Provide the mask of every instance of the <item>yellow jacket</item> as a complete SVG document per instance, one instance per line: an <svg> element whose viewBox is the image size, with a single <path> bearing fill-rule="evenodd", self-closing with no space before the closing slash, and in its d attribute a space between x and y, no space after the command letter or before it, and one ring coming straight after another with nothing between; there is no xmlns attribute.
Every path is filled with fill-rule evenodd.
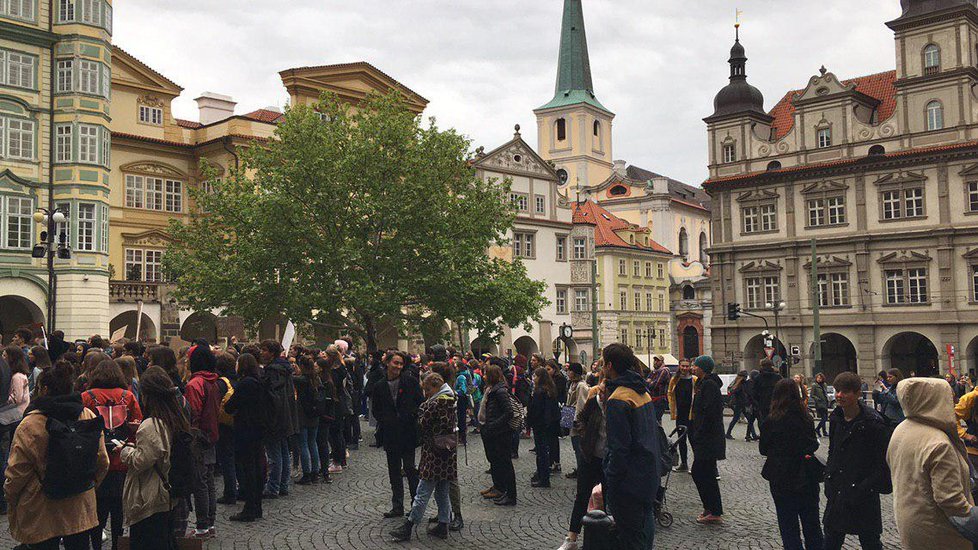
<svg viewBox="0 0 978 550"><path fill-rule="evenodd" d="M958 434L963 438L967 432L967 428L960 423L965 422L972 418L975 406L978 399L978 388L962 396L955 406L955 414L958 421ZM978 447L974 447L967 445L967 453L970 455L978 456Z"/></svg>
<svg viewBox="0 0 978 550"><path fill-rule="evenodd" d="M675 375L670 380L668 388L668 401L672 420L677 420L677 408L675 394L675 389L681 376ZM694 389L698 378L693 374L692 378ZM689 415L691 421L693 419L692 406Z"/></svg>

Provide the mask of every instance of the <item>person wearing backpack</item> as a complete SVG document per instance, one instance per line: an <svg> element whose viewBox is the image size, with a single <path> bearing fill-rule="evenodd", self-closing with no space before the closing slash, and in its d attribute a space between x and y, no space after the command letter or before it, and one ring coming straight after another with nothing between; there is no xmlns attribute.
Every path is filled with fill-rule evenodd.
<svg viewBox="0 0 978 550"><path fill-rule="evenodd" d="M513 435L519 431L512 428L513 410L513 402L500 365L502 359L492 358L485 377L487 388L485 402L485 421L482 425L481 431L490 467L493 486L481 493L484 498L493 499L495 504L503 506L514 506L517 502L517 490L515 472L512 460Z"/></svg>
<svg viewBox="0 0 978 550"><path fill-rule="evenodd" d="M243 353L238 357L237 364L238 381L234 384L234 393L225 405L225 411L233 416L233 435L235 459L239 474L239 495L244 501L243 509L238 513L231 516L228 520L238 522L251 522L262 517L263 470L262 441L264 436L265 426L269 424L268 417L273 413L266 409L265 390L259 379L261 375L257 360L254 356L248 353Z"/></svg>
<svg viewBox="0 0 978 550"><path fill-rule="evenodd" d="M294 379L298 404L299 416L299 436L300 458L303 476L296 484L301 485L307 485L316 482L318 473L320 469L320 459L317 441L320 419L324 412L326 397L316 365L311 357L302 354L297 360L301 374Z"/></svg>
<svg viewBox="0 0 978 550"><path fill-rule="evenodd" d="M233 395L234 391L233 383L237 378L235 371L236 360L234 355L226 352L216 354L216 370L219 377L217 382L220 399L218 418L219 424L218 428L219 436L216 450L219 470L223 479L223 489L222 496L216 500L218 504L232 505L236 503L238 488L237 474L234 454L233 433L233 418L226 410L226 404Z"/></svg>
<svg viewBox="0 0 978 550"><path fill-rule="evenodd" d="M82 393L82 401L84 406L99 416L103 421L106 443L115 440L126 442L135 431L133 427L142 421L143 416L136 396L129 390L127 381L121 370L114 360L106 359L99 363L90 373L89 389ZM120 448L112 448L109 452L110 464L108 474L96 490L99 525L90 532L92 548L98 550L102 549L102 533L111 514L111 549L116 550L119 537L123 535L124 521L123 492L126 476L126 466L121 462Z"/></svg>
<svg viewBox="0 0 978 550"><path fill-rule="evenodd" d="M217 502L214 472L217 460L216 445L219 437L218 418L221 399L217 383L218 376L215 371L216 360L207 342L200 341L187 352L187 361L191 374L185 389L185 395L191 411L191 426L200 432L202 437L198 437L199 458L195 452L197 479L194 489L194 502L196 521L195 538L201 538L215 536L216 506Z"/></svg>
<svg viewBox="0 0 978 550"><path fill-rule="evenodd" d="M265 366L262 383L273 398L274 410L270 412L273 421L271 430L265 434L265 445L268 458L268 479L263 497L269 499L287 496L289 491L288 486L291 475L291 458L288 439L298 433L298 410L295 398L295 391L292 366L288 360L282 356L282 348L279 342L272 340L266 340L260 343L260 360Z"/></svg>
<svg viewBox="0 0 978 550"><path fill-rule="evenodd" d="M83 405L81 395L72 392L73 372L66 364L60 363L38 376L37 398L31 404L14 435L5 476L4 490L9 506L9 524L12 537L33 549L58 550L63 541L66 550L80 550L89 548L89 531L98 524L95 488L109 471L109 457L105 447L101 420Z"/></svg>
<svg viewBox="0 0 978 550"><path fill-rule="evenodd" d="M188 434L191 428L188 418L170 377L162 368L153 366L146 369L142 376L142 396L146 420L138 428L134 441L126 443L120 449L121 461L128 469L123 492L123 503L130 536L130 548L145 550L175 550L176 542L171 524L171 512L174 501L171 494L177 492L169 482L176 483L174 462L178 459L173 451L177 434Z"/></svg>

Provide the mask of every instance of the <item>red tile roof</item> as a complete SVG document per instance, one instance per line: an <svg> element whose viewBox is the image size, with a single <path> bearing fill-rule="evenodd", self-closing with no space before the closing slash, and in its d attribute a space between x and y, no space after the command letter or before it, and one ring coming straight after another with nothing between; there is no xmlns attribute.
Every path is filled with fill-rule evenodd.
<svg viewBox="0 0 978 550"><path fill-rule="evenodd" d="M245 118L266 123L277 123L284 115L283 113L266 109L259 109L241 116Z"/></svg>
<svg viewBox="0 0 978 550"><path fill-rule="evenodd" d="M888 119L894 114L896 107L896 89L894 85L896 78L896 70L846 80L841 83L845 86L856 83L856 91L881 101L877 115L877 121L882 122ZM794 90L788 92L775 106L769 113L775 119L772 125L775 135L775 139L780 139L789 133L794 125L794 118L795 108L793 104L795 97L801 94L804 90Z"/></svg>
<svg viewBox="0 0 978 550"><path fill-rule="evenodd" d="M590 200L573 204L573 223L595 225L595 246L600 247L616 247L652 251L667 254L672 254L668 249L650 238L648 246L637 244L629 244L616 231L629 231L648 234L648 230L619 218L596 203Z"/></svg>
<svg viewBox="0 0 978 550"><path fill-rule="evenodd" d="M181 119L176 119L176 122L179 127L191 129L197 129L202 127L202 124L198 122Z"/></svg>

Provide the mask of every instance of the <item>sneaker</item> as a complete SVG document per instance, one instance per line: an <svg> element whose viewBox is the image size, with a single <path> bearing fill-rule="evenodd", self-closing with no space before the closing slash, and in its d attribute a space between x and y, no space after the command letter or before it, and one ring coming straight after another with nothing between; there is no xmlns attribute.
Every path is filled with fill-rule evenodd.
<svg viewBox="0 0 978 550"><path fill-rule="evenodd" d="M673 468L673 471L679 473L684 473L689 471L688 467L686 464L682 464L678 466Z"/></svg>
<svg viewBox="0 0 978 550"><path fill-rule="evenodd" d="M564 543L556 550L580 550L580 547L578 541L573 541L566 537L565 536Z"/></svg>
<svg viewBox="0 0 978 550"><path fill-rule="evenodd" d="M463 518L459 515L453 515L452 519L449 525L449 530L453 532L461 531L464 527L464 523Z"/></svg>
<svg viewBox="0 0 978 550"><path fill-rule="evenodd" d="M717 516L710 514L697 518L696 522L704 525L717 524L723 524L723 520L721 516Z"/></svg>
<svg viewBox="0 0 978 550"><path fill-rule="evenodd" d="M215 526L211 526L207 531L208 531L209 535L213 537L216 536L216 528Z"/></svg>
<svg viewBox="0 0 978 550"><path fill-rule="evenodd" d="M193 538L198 539L202 539L209 538L213 535L210 534L208 529L194 529Z"/></svg>
<svg viewBox="0 0 978 550"><path fill-rule="evenodd" d="M336 474L344 472L343 471L343 467L335 463L331 463L328 469L328 473L332 475L332 474Z"/></svg>
<svg viewBox="0 0 978 550"><path fill-rule="evenodd" d="M725 436L727 440L732 440L735 438L730 434L726 434L726 436Z"/></svg>

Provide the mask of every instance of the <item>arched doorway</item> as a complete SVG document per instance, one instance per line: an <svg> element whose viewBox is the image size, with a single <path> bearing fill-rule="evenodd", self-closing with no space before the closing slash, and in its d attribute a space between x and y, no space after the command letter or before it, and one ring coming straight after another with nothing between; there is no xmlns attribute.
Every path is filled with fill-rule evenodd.
<svg viewBox="0 0 978 550"><path fill-rule="evenodd" d="M966 362L967 373L974 377L978 372L978 337L975 337L969 344L966 349L964 358ZM959 375L964 372L964 368L960 368L958 373Z"/></svg>
<svg viewBox="0 0 978 550"><path fill-rule="evenodd" d="M485 354L497 355L498 351L496 343L489 339L483 336L480 336L470 342L469 348L475 357L480 357Z"/></svg>
<svg viewBox="0 0 978 550"><path fill-rule="evenodd" d="M575 362L579 360L576 342L572 339L567 339L557 338L552 343L552 350L555 358L561 363Z"/></svg>
<svg viewBox="0 0 978 550"><path fill-rule="evenodd" d="M524 336L517 339L514 343L514 348L517 354L523 355L527 357L539 351L539 348L534 339L528 336Z"/></svg>
<svg viewBox="0 0 978 550"><path fill-rule="evenodd" d="M821 351L822 355L822 369L826 382L831 384L837 375L843 372L857 372L857 366L856 351L851 341L841 334L830 333L822 335Z"/></svg>
<svg viewBox="0 0 978 550"><path fill-rule="evenodd" d="M43 322L44 317L41 308L33 302L23 297L14 295L0 296L0 339L4 344L9 343L15 331L22 327L29 327L33 330L34 326Z"/></svg>
<svg viewBox="0 0 978 550"><path fill-rule="evenodd" d="M693 326L688 326L683 330L682 339L682 357L687 358L694 358L701 355L699 331Z"/></svg>
<svg viewBox="0 0 978 550"><path fill-rule="evenodd" d="M757 368L761 360L767 357L765 349L765 339L763 335L757 335L750 339L745 347L744 354L743 367L747 370L752 370ZM775 354L783 358L787 358L787 353L785 347L779 340L776 344L776 350Z"/></svg>
<svg viewBox="0 0 978 550"><path fill-rule="evenodd" d="M185 320L180 330L180 338L189 342L203 338L209 343L214 344L217 340L217 318L214 314L204 311L200 311L192 314Z"/></svg>
<svg viewBox="0 0 978 550"><path fill-rule="evenodd" d="M118 315L110 321L110 337L123 328L125 328L124 337L129 340L137 339L143 342L157 341L157 332L156 327L152 320L147 314L143 313L140 322L137 322L137 311L131 310L122 313ZM137 323L138 325L139 334L137 338Z"/></svg>
<svg viewBox="0 0 978 550"><path fill-rule="evenodd" d="M888 368L899 368L905 376L909 376L911 372L920 377L935 376L940 375L938 351L934 344L925 336L916 332L904 332L892 337L883 348L884 366Z"/></svg>

